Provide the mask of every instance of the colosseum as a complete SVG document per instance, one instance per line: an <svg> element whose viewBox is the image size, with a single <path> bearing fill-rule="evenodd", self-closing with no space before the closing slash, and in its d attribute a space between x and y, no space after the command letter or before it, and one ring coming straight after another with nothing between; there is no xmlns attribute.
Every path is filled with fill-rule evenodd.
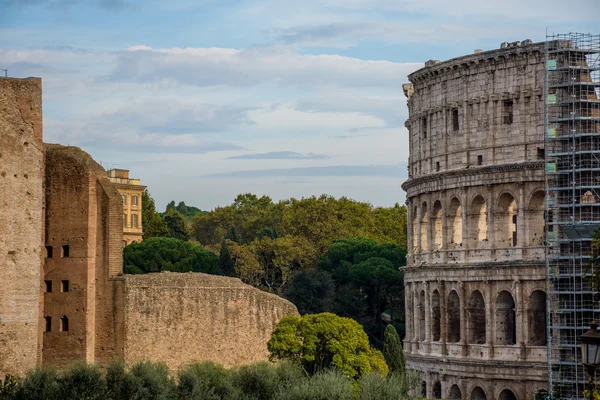
<svg viewBox="0 0 600 400"><path fill-rule="evenodd" d="M408 368L423 372L422 390L428 398L526 400L533 399L536 391L547 388L546 339L546 292L544 248L544 43L521 42L503 43L498 50L487 51L475 50L474 54L445 61L429 60L424 67L409 75L410 83L403 85L409 108L409 176L403 187L407 191L409 260L405 269L406 317L405 351Z"/></svg>

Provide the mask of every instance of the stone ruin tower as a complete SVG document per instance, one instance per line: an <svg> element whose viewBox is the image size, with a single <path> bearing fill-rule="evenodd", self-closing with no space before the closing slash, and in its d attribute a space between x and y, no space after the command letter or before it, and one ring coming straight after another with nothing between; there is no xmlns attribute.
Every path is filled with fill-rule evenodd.
<svg viewBox="0 0 600 400"><path fill-rule="evenodd" d="M501 49L476 53L442 62L430 60L422 68L408 76L411 83L404 85L409 107L409 178L402 186L407 192L409 261L405 270L406 316L406 335L404 344L407 368L423 372L422 390L428 398L526 400L533 399L535 391L547 388L545 244L544 209L544 76L545 56L544 43L521 42L503 43Z"/></svg>

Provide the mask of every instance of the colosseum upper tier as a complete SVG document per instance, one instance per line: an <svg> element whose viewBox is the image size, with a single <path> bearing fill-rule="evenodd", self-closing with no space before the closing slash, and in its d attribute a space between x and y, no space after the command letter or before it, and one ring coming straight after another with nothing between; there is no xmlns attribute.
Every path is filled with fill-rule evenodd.
<svg viewBox="0 0 600 400"><path fill-rule="evenodd" d="M527 42L503 43L499 50L484 51L442 62L431 60L421 69L409 75L410 84L403 85L409 108L409 178L402 186L407 191L409 262L405 269L406 317L405 351L408 368L423 372L423 389L428 398L469 399L533 399L535 391L547 387L545 310L546 296L544 249L544 43Z"/></svg>

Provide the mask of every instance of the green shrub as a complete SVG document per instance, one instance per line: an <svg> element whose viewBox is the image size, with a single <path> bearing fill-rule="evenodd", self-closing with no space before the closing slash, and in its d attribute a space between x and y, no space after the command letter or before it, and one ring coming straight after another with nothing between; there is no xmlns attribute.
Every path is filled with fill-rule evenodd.
<svg viewBox="0 0 600 400"><path fill-rule="evenodd" d="M60 388L60 394L63 399L94 400L105 400L107 396L107 392L106 383L103 375L97 366L88 364L84 362L77 362L72 364L68 370L60 374L58 381Z"/></svg>
<svg viewBox="0 0 600 400"><path fill-rule="evenodd" d="M360 391L357 400L368 400L391 399L403 399L408 398L407 392L409 388L406 380L402 375L396 374L390 374L387 378L377 372L372 372L361 377L359 383Z"/></svg>
<svg viewBox="0 0 600 400"><path fill-rule="evenodd" d="M60 395L60 387L57 378L58 378L56 369L52 367L39 367L28 372L19 387L15 396L17 400L64 400Z"/></svg>
<svg viewBox="0 0 600 400"><path fill-rule="evenodd" d="M15 398L19 385L19 380L15 377L11 375L6 375L4 381L0 379L0 400L11 400Z"/></svg>
<svg viewBox="0 0 600 400"><path fill-rule="evenodd" d="M240 391L233 386L231 373L226 369L220 365L210 362L190 364L180 369L178 373L179 382L178 389L178 398L182 400L192 399L195 400L233 400L241 397Z"/></svg>
<svg viewBox="0 0 600 400"><path fill-rule="evenodd" d="M280 382L280 387L286 387L296 383L303 380L306 380L308 376L299 363L286 360L282 360L276 364L276 370L279 382Z"/></svg>
<svg viewBox="0 0 600 400"><path fill-rule="evenodd" d="M353 385L350 379L336 370L324 370L310 377L299 380L287 387L280 387L273 400L345 400L353 398Z"/></svg>
<svg viewBox="0 0 600 400"><path fill-rule="evenodd" d="M260 400L271 400L278 389L280 384L279 377L275 366L267 362L260 362L251 365L239 367L233 371L232 379L234 386L238 388L244 395L247 399Z"/></svg>
<svg viewBox="0 0 600 400"><path fill-rule="evenodd" d="M176 399L176 385L174 380L170 377L168 367L163 363L153 363L149 361L135 363L131 368L126 379L126 389L131 399L140 400L169 400Z"/></svg>

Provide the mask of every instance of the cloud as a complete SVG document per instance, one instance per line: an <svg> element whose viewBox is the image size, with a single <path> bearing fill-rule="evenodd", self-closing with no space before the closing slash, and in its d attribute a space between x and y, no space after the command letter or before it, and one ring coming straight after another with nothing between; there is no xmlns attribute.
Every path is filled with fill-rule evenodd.
<svg viewBox="0 0 600 400"><path fill-rule="evenodd" d="M4 6L20 7L27 6L43 6L51 10L59 11L63 11L75 6L87 6L98 7L108 11L119 11L129 7L130 3L126 0L5 0Z"/></svg>
<svg viewBox="0 0 600 400"><path fill-rule="evenodd" d="M277 152L273 152L253 154L246 154L234 156L227 157L227 159L233 159L256 160L273 160L277 159L284 160L319 160L331 158L329 156L321 154L309 153L304 154L295 152L287 151L279 151Z"/></svg>
<svg viewBox="0 0 600 400"><path fill-rule="evenodd" d="M402 163L398 165L390 165L368 166L358 165L336 166L324 166L270 169L237 171L233 171L206 175L202 177L221 178L255 178L278 177L383 177L397 179L406 176L406 164Z"/></svg>
<svg viewBox="0 0 600 400"><path fill-rule="evenodd" d="M244 87L262 84L272 84L282 86L308 87L327 86L354 87L401 87L402 77L422 66L421 63L401 63L367 60L329 54L313 55L301 54L288 48L276 47L248 48L240 50L229 48L180 48L156 49L146 46L134 46L118 54L117 65L108 78L113 81L130 80L145 82L164 80L199 86L209 86L222 85Z"/></svg>

